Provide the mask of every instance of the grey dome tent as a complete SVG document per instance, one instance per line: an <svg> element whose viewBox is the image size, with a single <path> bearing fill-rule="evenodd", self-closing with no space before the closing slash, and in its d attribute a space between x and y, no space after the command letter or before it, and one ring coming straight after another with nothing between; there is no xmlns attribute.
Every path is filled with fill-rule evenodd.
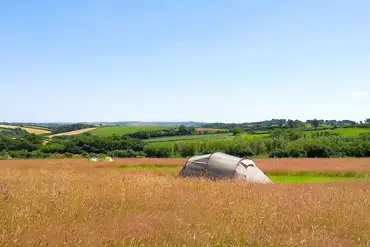
<svg viewBox="0 0 370 247"><path fill-rule="evenodd" d="M250 182L257 183L273 183L256 165L254 161L250 159L245 158L241 158L218 152L199 156L195 156L187 160L179 174L179 177L204 177L218 179L237 179L246 180Z"/></svg>

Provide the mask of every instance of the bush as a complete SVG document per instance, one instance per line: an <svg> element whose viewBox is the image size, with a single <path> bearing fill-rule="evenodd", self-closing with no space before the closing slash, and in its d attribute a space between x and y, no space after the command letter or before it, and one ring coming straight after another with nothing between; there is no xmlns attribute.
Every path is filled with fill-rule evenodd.
<svg viewBox="0 0 370 247"><path fill-rule="evenodd" d="M181 157L185 157L194 156L196 152L195 147L196 146L192 145L188 144L189 145L185 145L180 148L179 152L181 156Z"/></svg>
<svg viewBox="0 0 370 247"><path fill-rule="evenodd" d="M274 151L269 154L269 158L285 158L289 157L289 154L286 152L282 150L278 149Z"/></svg>
<svg viewBox="0 0 370 247"><path fill-rule="evenodd" d="M327 158L331 156L332 151L330 148L323 145L313 144L309 144L305 146L306 157L313 158Z"/></svg>
<svg viewBox="0 0 370 247"><path fill-rule="evenodd" d="M169 157L172 155L171 148L167 146L160 146L152 145L148 145L145 149L145 153L146 153L148 157L152 157L163 158Z"/></svg>
<svg viewBox="0 0 370 247"><path fill-rule="evenodd" d="M116 150L109 152L108 151L108 155L113 157L120 158L128 158L135 157L139 154L138 153L130 149L126 150Z"/></svg>
<svg viewBox="0 0 370 247"><path fill-rule="evenodd" d="M64 154L66 158L72 158L73 154L72 153L68 153L68 152Z"/></svg>

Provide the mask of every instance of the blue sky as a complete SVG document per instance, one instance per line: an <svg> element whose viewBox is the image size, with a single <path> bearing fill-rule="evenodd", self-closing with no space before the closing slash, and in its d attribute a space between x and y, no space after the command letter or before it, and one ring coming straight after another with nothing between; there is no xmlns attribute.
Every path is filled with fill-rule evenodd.
<svg viewBox="0 0 370 247"><path fill-rule="evenodd" d="M363 120L370 115L370 0L313 0L305 1L287 0L283 1L211 0L166 1L120 0L98 1L94 0L30 1L13 0L0 2L0 121L31 121L35 122L58 121L181 121L236 122L255 121L275 118L310 119L314 118Z"/></svg>

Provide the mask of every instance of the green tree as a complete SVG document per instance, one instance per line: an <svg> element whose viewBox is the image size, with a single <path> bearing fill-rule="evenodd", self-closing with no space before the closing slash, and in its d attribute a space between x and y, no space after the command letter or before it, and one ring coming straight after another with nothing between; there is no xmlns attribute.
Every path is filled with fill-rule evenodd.
<svg viewBox="0 0 370 247"><path fill-rule="evenodd" d="M289 127L290 128L294 128L294 121L290 119L287 121L288 128Z"/></svg>
<svg viewBox="0 0 370 247"><path fill-rule="evenodd" d="M241 128L239 127L235 127L232 131L232 132L234 136L240 133L241 133Z"/></svg>
<svg viewBox="0 0 370 247"><path fill-rule="evenodd" d="M179 128L179 133L182 135L186 135L187 133L187 129L185 125L180 125Z"/></svg>
<svg viewBox="0 0 370 247"><path fill-rule="evenodd" d="M311 123L312 127L316 128L315 129L319 127L319 121L316 119L314 119L314 121L313 119Z"/></svg>

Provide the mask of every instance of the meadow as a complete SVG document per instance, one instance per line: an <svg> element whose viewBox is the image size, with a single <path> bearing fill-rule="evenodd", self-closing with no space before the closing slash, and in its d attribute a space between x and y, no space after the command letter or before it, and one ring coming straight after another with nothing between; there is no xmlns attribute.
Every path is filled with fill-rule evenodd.
<svg viewBox="0 0 370 247"><path fill-rule="evenodd" d="M235 136L231 133L229 132L227 133L220 133L208 134L194 135L178 136L164 137L147 139L145 142L150 143L166 143L170 144L174 142L187 142L198 141L217 140L232 140L236 138L241 138L245 140L251 140L257 138L261 138L269 136L269 134L249 134L245 132L239 134Z"/></svg>
<svg viewBox="0 0 370 247"><path fill-rule="evenodd" d="M330 132L335 133L342 135L351 136L357 136L361 134L362 133L370 133L370 129L368 128L337 128L339 129L330 130Z"/></svg>
<svg viewBox="0 0 370 247"><path fill-rule="evenodd" d="M92 131L91 132L92 135L103 137L107 137L113 135L113 134L117 135L121 135L138 132L139 131L151 131L167 129L172 128L168 126L105 126L96 129Z"/></svg>
<svg viewBox="0 0 370 247"><path fill-rule="evenodd" d="M213 134L210 134L194 135L176 136L153 138L145 140L145 142L150 143L168 143L172 142L183 141L210 140L221 139L225 140L229 139L233 139L233 137L232 133L217 133Z"/></svg>
<svg viewBox="0 0 370 247"><path fill-rule="evenodd" d="M280 176L282 180L274 184L259 185L233 181L212 181L204 179L181 179L174 176L186 159L117 159L113 162L90 163L85 159L33 160L20 160L0 161L0 246L7 246L321 246L370 246L370 180L356 175L370 172L370 159L271 159L255 160L260 168L273 176ZM325 180L307 181L299 177L342 177L336 181Z"/></svg>

